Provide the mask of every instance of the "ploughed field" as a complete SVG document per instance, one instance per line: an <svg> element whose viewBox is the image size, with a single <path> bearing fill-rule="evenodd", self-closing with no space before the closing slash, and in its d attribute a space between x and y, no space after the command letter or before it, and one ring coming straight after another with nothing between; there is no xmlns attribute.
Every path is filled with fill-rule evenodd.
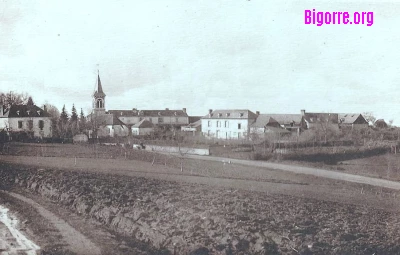
<svg viewBox="0 0 400 255"><path fill-rule="evenodd" d="M0 185L3 189L28 192L54 201L58 205L95 220L117 234L125 238L125 245L139 248L145 254L372 254L400 254L400 213L381 210L367 206L354 205L281 195L207 186L139 177L110 175L105 174L35 168L0 163Z"/></svg>

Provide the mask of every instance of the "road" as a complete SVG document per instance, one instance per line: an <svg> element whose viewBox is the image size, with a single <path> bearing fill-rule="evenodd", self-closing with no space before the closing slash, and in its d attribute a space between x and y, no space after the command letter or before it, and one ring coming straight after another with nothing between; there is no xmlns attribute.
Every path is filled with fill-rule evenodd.
<svg viewBox="0 0 400 255"><path fill-rule="evenodd" d="M344 173L322 169L316 168L307 167L290 165L277 163L273 163L262 161L244 160L210 156L185 155L185 157L193 159L198 159L208 161L221 162L233 164L239 164L249 166L260 167L270 169L292 172L293 173L309 175L325 178L356 183L364 184L391 189L400 190L400 183L398 182L375 178Z"/></svg>

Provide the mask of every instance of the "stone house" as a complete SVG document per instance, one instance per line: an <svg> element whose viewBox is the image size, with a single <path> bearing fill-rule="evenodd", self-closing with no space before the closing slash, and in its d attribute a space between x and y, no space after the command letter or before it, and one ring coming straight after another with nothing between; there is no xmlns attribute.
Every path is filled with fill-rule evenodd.
<svg viewBox="0 0 400 255"><path fill-rule="evenodd" d="M48 138L52 137L52 118L50 114L45 110L47 109L42 109L35 105L14 105L10 106L0 105L0 130L6 130L11 133L16 132L26 132L31 133L34 137L39 138Z"/></svg>

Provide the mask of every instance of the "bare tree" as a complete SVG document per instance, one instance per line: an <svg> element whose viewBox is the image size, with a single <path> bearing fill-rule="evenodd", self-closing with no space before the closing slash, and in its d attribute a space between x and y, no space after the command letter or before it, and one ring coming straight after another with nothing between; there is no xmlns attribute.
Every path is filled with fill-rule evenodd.
<svg viewBox="0 0 400 255"><path fill-rule="evenodd" d="M373 114L373 112L365 112L361 115L363 115L365 119L369 124L370 125L374 125L375 121L376 121L376 117Z"/></svg>

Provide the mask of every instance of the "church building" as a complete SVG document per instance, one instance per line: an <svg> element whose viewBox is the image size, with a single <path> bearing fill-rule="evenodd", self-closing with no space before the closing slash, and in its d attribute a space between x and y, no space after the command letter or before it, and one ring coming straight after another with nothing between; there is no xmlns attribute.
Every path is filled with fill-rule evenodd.
<svg viewBox="0 0 400 255"><path fill-rule="evenodd" d="M146 134L150 134L149 126L151 122L153 129L156 127L164 129L172 129L179 130L181 126L185 126L189 124L189 117L184 107L182 110L171 110L167 108L164 110L139 110L135 108L131 110L108 110L107 112L105 107L106 103L105 99L106 95L103 90L99 74L98 75L96 88L92 98L93 102L92 107L92 112L89 117L93 126L97 128L97 135L90 131L90 136L105 137L127 136L132 135L137 135L144 132L137 131L138 123L143 123L144 119L149 122L146 126ZM135 132L132 131L134 127Z"/></svg>

